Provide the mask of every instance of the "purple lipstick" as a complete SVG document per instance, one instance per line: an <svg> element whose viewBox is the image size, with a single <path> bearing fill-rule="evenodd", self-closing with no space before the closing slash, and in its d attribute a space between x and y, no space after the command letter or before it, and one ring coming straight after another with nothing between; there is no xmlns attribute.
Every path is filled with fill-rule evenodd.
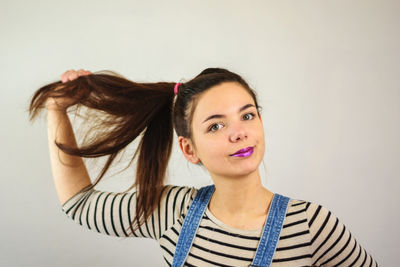
<svg viewBox="0 0 400 267"><path fill-rule="evenodd" d="M252 147L249 147L242 149L238 151L231 155L231 156L238 157L248 157L253 154L254 148Z"/></svg>

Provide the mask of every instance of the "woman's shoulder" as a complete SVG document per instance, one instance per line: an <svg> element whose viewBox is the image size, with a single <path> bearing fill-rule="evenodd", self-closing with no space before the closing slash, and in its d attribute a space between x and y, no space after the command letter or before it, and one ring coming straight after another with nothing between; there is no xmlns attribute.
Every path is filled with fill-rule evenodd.
<svg viewBox="0 0 400 267"><path fill-rule="evenodd" d="M312 260L315 265L322 266L377 266L377 264L373 259L357 242L355 238L339 218L329 209L318 203L304 200L290 199L286 216L286 227L301 224L303 227L303 233L308 234L310 239L309 243L312 249Z"/></svg>
<svg viewBox="0 0 400 267"><path fill-rule="evenodd" d="M168 206L173 206L179 208L181 214L187 212L188 208L193 201L199 189L193 186L179 185L167 184L169 185L164 185L164 189L161 197L162 201L166 201L169 203L164 203Z"/></svg>
<svg viewBox="0 0 400 267"><path fill-rule="evenodd" d="M329 209L322 205L318 203L311 201L300 199L290 199L289 202L287 212L287 216L289 216L300 215L300 214L306 218L310 226L314 223L315 220L325 220L328 216L328 218L332 216L333 216L331 211Z"/></svg>
<svg viewBox="0 0 400 267"><path fill-rule="evenodd" d="M311 240L313 240L319 236L326 237L332 230L337 228L338 220L332 213L330 210L318 203L313 202L305 200L297 199L290 199L289 202L286 213L285 224L290 225L302 225L304 232L307 232L310 236Z"/></svg>
<svg viewBox="0 0 400 267"><path fill-rule="evenodd" d="M191 186L184 185L180 185L166 184L168 185L164 185L163 195L174 195L183 196L186 198L193 199L197 193L199 189L195 187Z"/></svg>

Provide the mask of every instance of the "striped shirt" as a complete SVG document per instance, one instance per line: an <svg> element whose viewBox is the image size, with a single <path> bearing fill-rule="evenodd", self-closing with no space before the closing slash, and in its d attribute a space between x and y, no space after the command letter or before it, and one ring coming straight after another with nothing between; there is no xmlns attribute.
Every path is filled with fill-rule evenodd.
<svg viewBox="0 0 400 267"><path fill-rule="evenodd" d="M158 205L146 222L133 232L127 230L135 215L136 199L136 192L118 193L100 191L94 189L87 191L81 190L62 205L63 212L77 223L89 229L99 233L119 237L140 237L156 239L162 250L165 266L171 266L179 233L189 207L198 191L195 187L165 185L161 199ZM307 201L290 199L289 204L281 233L273 259L272 266L276 267L281 266L379 266L372 258L360 245L344 225L327 209L319 205ZM207 208L201 221L192 246L184 266L249 266L253 260L263 229L253 230L236 229L224 223L215 217Z"/></svg>

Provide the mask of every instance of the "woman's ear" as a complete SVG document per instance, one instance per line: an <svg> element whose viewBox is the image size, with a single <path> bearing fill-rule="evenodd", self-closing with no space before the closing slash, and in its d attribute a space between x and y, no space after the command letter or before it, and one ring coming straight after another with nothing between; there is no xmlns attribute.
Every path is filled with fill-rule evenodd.
<svg viewBox="0 0 400 267"><path fill-rule="evenodd" d="M200 161L195 152L195 150L191 140L185 137L181 136L179 136L178 139L179 146L185 158L189 161L195 164L198 164Z"/></svg>

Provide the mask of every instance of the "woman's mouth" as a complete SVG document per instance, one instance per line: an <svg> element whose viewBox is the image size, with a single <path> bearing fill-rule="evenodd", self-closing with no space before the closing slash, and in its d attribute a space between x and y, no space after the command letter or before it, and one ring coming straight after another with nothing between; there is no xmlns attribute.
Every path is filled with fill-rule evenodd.
<svg viewBox="0 0 400 267"><path fill-rule="evenodd" d="M249 147L242 149L238 151L231 155L231 156L238 157L250 157L248 156L252 155L253 151L254 151L254 147Z"/></svg>

